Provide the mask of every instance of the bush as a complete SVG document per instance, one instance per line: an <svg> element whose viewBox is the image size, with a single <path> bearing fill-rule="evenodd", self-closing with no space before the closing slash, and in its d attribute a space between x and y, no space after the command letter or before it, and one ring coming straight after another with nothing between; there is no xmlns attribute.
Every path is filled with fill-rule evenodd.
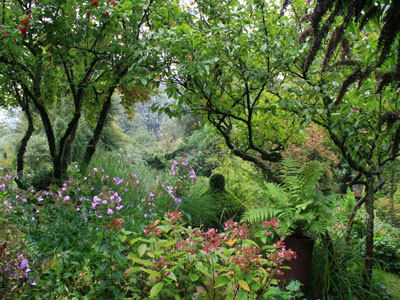
<svg viewBox="0 0 400 300"><path fill-rule="evenodd" d="M163 219L157 219L144 229L145 237L131 237L125 236L126 243L138 245L127 257L134 264L124 273L135 280L141 277L143 286L139 286L134 290L143 299L159 297L163 299L194 299L223 299L252 299L257 296L261 296L265 299L291 299L295 294L300 295L298 291L299 285L292 287L292 291L280 291L278 286L281 262L295 258L293 251L286 249L283 243L279 241L273 245L267 243L267 233L275 232L273 226L267 221L264 228L256 233L264 241L259 245L251 240L251 229L245 224L239 225L229 220L225 225L226 232L221 234L215 229L204 231L184 227L181 219L182 215L177 211L166 214Z"/></svg>
<svg viewBox="0 0 400 300"><path fill-rule="evenodd" d="M374 256L377 261L380 265L382 269L396 274L400 273L400 230L389 225L378 221L376 223L376 230L374 236Z"/></svg>

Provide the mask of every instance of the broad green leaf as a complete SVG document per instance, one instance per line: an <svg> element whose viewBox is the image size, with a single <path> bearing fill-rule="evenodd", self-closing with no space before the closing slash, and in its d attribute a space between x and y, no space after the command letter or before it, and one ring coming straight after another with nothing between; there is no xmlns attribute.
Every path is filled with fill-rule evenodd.
<svg viewBox="0 0 400 300"><path fill-rule="evenodd" d="M146 251L147 249L147 244L141 244L140 246L139 244L138 251L139 257L142 257Z"/></svg>
<svg viewBox="0 0 400 300"><path fill-rule="evenodd" d="M197 274L189 273L189 277L192 282L194 282L198 280L199 278L199 276Z"/></svg>
<svg viewBox="0 0 400 300"><path fill-rule="evenodd" d="M229 278L225 276L219 276L216 278L216 282L214 286L216 288L224 286L230 282L230 278Z"/></svg>
<svg viewBox="0 0 400 300"><path fill-rule="evenodd" d="M122 243L123 242L127 239L127 236L123 234L119 234L119 237Z"/></svg>
<svg viewBox="0 0 400 300"><path fill-rule="evenodd" d="M155 284L150 291L150 297L153 298L158 295L161 291L164 285L164 283L160 282L156 284Z"/></svg>

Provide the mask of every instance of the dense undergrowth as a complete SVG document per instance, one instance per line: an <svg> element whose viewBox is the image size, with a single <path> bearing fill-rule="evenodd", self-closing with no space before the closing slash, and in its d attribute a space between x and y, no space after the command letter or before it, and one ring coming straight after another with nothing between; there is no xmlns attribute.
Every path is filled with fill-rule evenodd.
<svg viewBox="0 0 400 300"><path fill-rule="evenodd" d="M11 175L2 174L0 186L1 197L0 270L2 299L245 299L291 299L300 293L298 284L294 283L283 289L278 285L280 273L285 271L280 264L286 259L294 259L295 254L281 244L276 234L279 220L251 225L223 219L217 197L212 197L207 177L198 177L188 161L173 161L167 169L158 171L145 165L134 165L122 154L99 156L87 173L82 173L76 163L69 167L69 176L62 186L52 186L45 190L37 191L33 188L26 191L18 190ZM343 228L354 199L350 194L338 199L333 208L332 221L336 226L326 234L318 237L314 253L312 280L307 297L313 299L390 299L390 294L377 277L373 279L372 289L364 289L362 280L363 268L358 242L362 240L362 225L353 231L353 246L343 243ZM382 223L376 233L377 264L391 271L396 271L399 254L397 249L390 244L399 240L398 231ZM233 199L245 207L251 207L261 200L253 197L263 187L261 183L245 186L250 191L247 199L239 193ZM247 184L241 177L246 176L246 172L232 172L226 165L226 189L240 191L240 185ZM219 231L211 227L220 227ZM391 247L391 253L385 247Z"/></svg>

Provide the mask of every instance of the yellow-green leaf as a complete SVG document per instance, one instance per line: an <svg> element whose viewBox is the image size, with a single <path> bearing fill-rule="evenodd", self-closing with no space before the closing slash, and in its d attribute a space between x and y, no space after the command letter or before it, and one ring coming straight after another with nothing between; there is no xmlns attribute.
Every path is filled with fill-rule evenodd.
<svg viewBox="0 0 400 300"><path fill-rule="evenodd" d="M247 291L250 292L250 288L248 284L248 283L243 280L239 280L238 283L242 289Z"/></svg>

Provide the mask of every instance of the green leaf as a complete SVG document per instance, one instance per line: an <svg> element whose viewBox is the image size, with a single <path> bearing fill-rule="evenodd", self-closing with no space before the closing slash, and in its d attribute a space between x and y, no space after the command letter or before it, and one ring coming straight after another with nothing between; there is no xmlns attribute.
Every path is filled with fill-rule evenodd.
<svg viewBox="0 0 400 300"><path fill-rule="evenodd" d="M150 297L153 298L158 295L161 291L164 285L164 283L160 282L156 284L155 284L150 291Z"/></svg>
<svg viewBox="0 0 400 300"><path fill-rule="evenodd" d="M153 266L153 263L147 260L144 260L137 257L134 253L130 253L127 257L127 259L129 259L137 263L145 266L149 266L149 267Z"/></svg>
<svg viewBox="0 0 400 300"><path fill-rule="evenodd" d="M142 257L146 251L147 249L147 244L141 244L140 246L139 244L138 251L139 257Z"/></svg>
<svg viewBox="0 0 400 300"><path fill-rule="evenodd" d="M240 300L247 300L248 298L248 292L244 290L240 290L238 294L237 295L237 299Z"/></svg>
<svg viewBox="0 0 400 300"><path fill-rule="evenodd" d="M142 270L142 268L140 267L132 267L134 268L130 268L124 272L126 273L124 274L130 275L137 272Z"/></svg>
<svg viewBox="0 0 400 300"><path fill-rule="evenodd" d="M119 234L119 237L122 243L123 242L127 239L127 236L122 234Z"/></svg>
<svg viewBox="0 0 400 300"><path fill-rule="evenodd" d="M199 276L197 274L189 273L189 277L192 282L194 282L198 280L199 278Z"/></svg>
<svg viewBox="0 0 400 300"><path fill-rule="evenodd" d="M218 276L216 279L216 284L215 282L214 288L216 288L224 286L230 282L230 279L228 277L224 276Z"/></svg>
<svg viewBox="0 0 400 300"><path fill-rule="evenodd" d="M130 242L131 245L135 244L137 242L142 240L142 238L141 237L137 237L139 238L132 239Z"/></svg>
<svg viewBox="0 0 400 300"><path fill-rule="evenodd" d="M177 282L177 280L176 275L172 272L168 275L166 276L169 278L170 278L176 282Z"/></svg>

